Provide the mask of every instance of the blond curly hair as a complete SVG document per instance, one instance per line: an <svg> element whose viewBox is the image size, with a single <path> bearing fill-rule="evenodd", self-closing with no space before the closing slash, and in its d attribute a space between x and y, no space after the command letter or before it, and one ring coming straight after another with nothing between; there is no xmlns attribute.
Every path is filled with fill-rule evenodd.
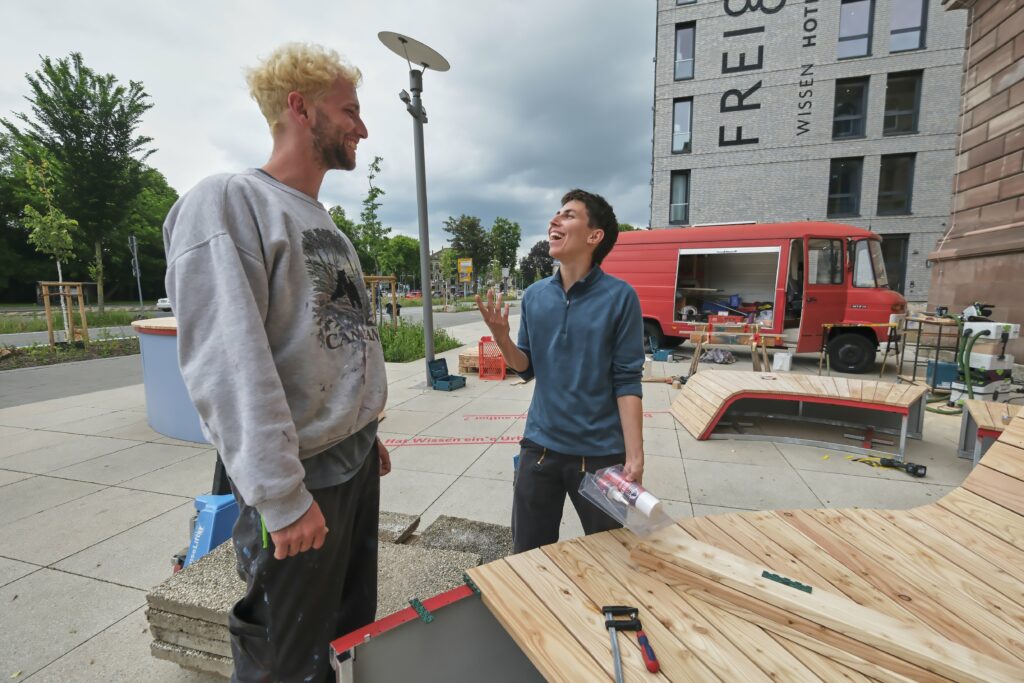
<svg viewBox="0 0 1024 683"><path fill-rule="evenodd" d="M362 74L358 68L344 60L337 52L315 44L294 42L286 44L278 48L258 65L246 71L246 80L252 97L257 103L273 132L287 106L287 95L294 90L300 92L314 103L324 96L330 87L337 79L342 78L357 87L361 83Z"/></svg>

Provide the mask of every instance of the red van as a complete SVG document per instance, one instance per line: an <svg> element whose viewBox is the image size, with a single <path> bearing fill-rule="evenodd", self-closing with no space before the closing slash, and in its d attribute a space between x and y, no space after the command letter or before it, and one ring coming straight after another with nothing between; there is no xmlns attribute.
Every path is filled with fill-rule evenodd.
<svg viewBox="0 0 1024 683"><path fill-rule="evenodd" d="M885 343L889 330L885 327L859 327L854 324L900 322L906 311L906 299L888 288L879 235L853 226L822 222L796 222L792 223L731 225L621 232L617 244L601 265L605 271L630 283L639 293L646 335L663 347L678 345L694 331L695 324L720 321L757 322L762 333L781 335L781 343L797 352L820 352L824 323L833 323L827 342L832 367L842 372L861 373L871 369L880 343Z"/></svg>

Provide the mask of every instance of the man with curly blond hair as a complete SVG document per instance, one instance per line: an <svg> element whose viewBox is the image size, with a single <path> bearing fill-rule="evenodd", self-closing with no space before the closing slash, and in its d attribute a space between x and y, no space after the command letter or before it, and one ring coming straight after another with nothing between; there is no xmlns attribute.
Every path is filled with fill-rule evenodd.
<svg viewBox="0 0 1024 683"><path fill-rule="evenodd" d="M233 533L238 569L248 588L228 617L235 665L232 681L329 681L329 641L374 621L376 608L377 546L380 477L390 472L390 456L377 437L377 419L388 397L383 352L355 250L317 199L326 172L355 168L357 144L368 136L356 92L362 74L333 51L309 44L287 44L247 73L249 88L269 126L273 143L270 159L261 168L206 178L174 204L163 227L167 262L166 288L178 321L178 351L182 374L207 436L222 458L241 512Z"/></svg>

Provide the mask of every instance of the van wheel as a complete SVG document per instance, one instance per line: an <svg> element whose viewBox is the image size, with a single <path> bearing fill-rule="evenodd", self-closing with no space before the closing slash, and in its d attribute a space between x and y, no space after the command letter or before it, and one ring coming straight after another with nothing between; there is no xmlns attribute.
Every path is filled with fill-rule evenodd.
<svg viewBox="0 0 1024 683"><path fill-rule="evenodd" d="M876 356L876 345L861 334L853 333L844 333L836 336L828 344L827 348L832 369L841 372L855 374L860 374L868 371L873 364Z"/></svg>
<svg viewBox="0 0 1024 683"><path fill-rule="evenodd" d="M660 348L664 348L665 338L658 324L652 321L644 321L643 325L644 333L644 346L647 353L653 352L650 346L650 340L653 338L656 345Z"/></svg>

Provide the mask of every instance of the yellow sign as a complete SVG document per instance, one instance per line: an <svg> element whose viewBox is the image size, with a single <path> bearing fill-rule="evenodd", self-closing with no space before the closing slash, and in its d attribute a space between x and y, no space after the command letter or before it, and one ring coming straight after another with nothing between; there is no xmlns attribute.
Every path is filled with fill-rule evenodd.
<svg viewBox="0 0 1024 683"><path fill-rule="evenodd" d="M472 281L473 266L471 258L459 258L458 263L459 281L468 283Z"/></svg>

